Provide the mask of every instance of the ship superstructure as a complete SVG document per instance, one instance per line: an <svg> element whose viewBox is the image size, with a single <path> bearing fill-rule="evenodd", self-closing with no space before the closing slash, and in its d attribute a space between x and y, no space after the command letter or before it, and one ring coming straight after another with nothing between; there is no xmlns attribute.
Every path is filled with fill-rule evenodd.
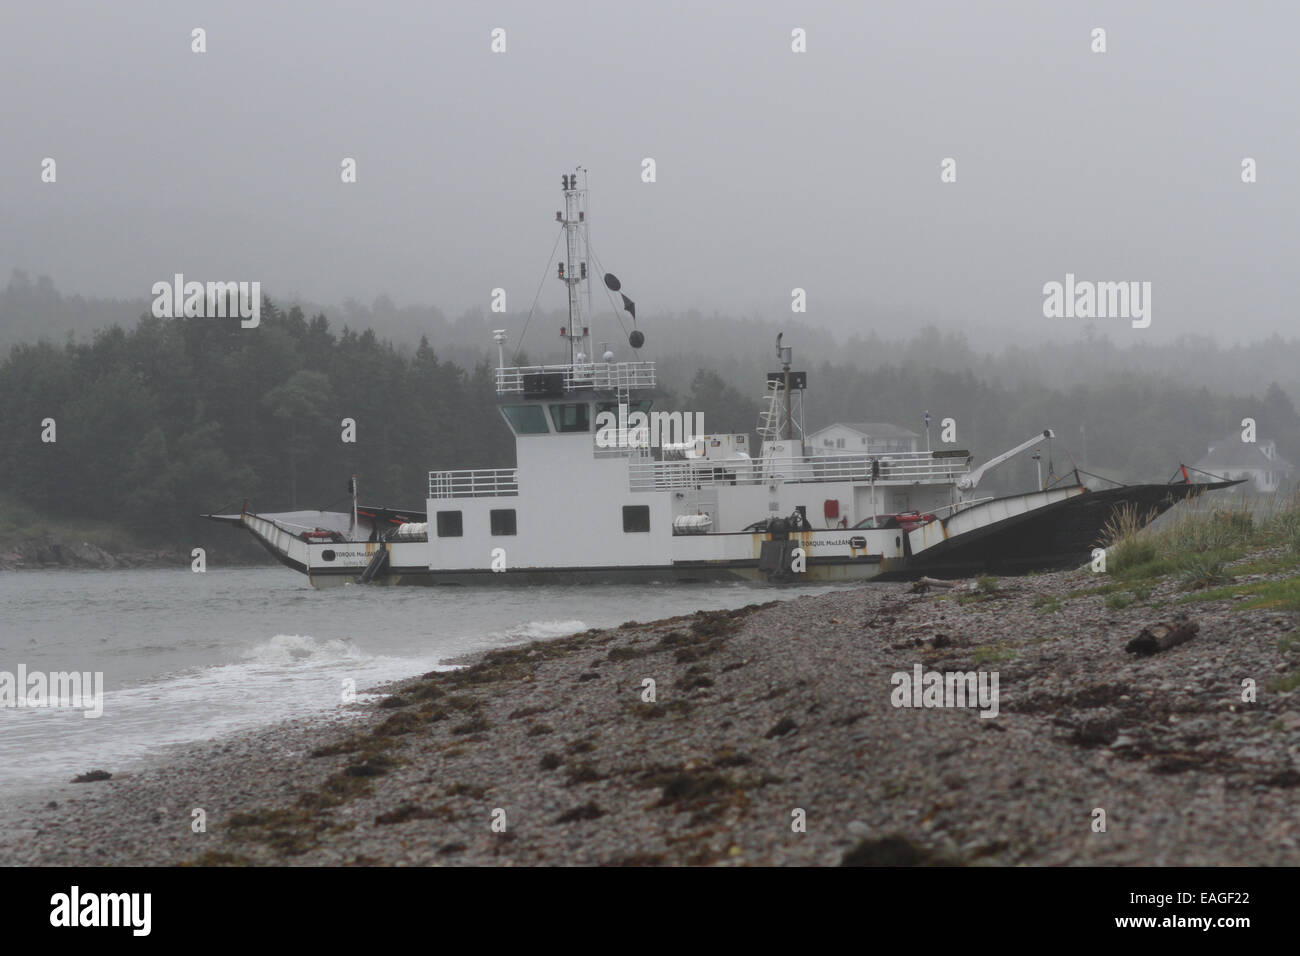
<svg viewBox="0 0 1300 956"><path fill-rule="evenodd" d="M1080 480L1010 496L980 498L974 494L985 471L1055 437L1048 428L977 469L964 449L880 454L813 454L804 446L802 412L807 373L793 368L793 350L776 339L777 368L767 374L756 452L747 433L698 434L696 413L655 410L656 364L638 357L646 336L635 326L635 304L622 294L624 309L633 318L626 361L604 342L594 356L586 192L581 169L562 177L564 209L556 213L566 251L555 272L567 291L568 321L560 330L564 356L559 364L516 366L507 357L506 331L493 333L498 350L496 393L501 416L516 440L512 467L430 472L424 513L365 508L355 502L352 512L307 512L208 516L246 528L283 563L308 575L315 586L346 582L416 584L749 580L758 582L849 581L891 576L1056 567L1086 560L1115 509L1133 503L1151 517L1187 497L1228 483L1140 485L1091 492ZM606 272L605 288L618 293L620 281Z"/></svg>

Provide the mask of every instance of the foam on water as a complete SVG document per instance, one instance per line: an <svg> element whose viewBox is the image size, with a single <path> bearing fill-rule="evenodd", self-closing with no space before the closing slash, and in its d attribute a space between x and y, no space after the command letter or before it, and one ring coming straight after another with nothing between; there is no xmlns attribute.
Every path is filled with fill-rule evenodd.
<svg viewBox="0 0 1300 956"><path fill-rule="evenodd" d="M365 656L354 643L341 640L318 641L309 635L279 634L242 652L243 659L250 663L270 665L296 663L310 660L317 663L327 660L359 661Z"/></svg>
<svg viewBox="0 0 1300 956"><path fill-rule="evenodd" d="M165 675L133 686L105 692L102 717L88 719L81 709L35 708L4 712L4 731L0 746L0 790L53 780L62 781L92 769L115 769L166 746L200 741L284 719L353 710L353 701L364 702L376 685L440 667L437 657L417 658L367 654L348 641L280 634L237 652L238 661Z"/></svg>
<svg viewBox="0 0 1300 956"><path fill-rule="evenodd" d="M339 588L316 592L299 576L280 569L210 570L202 575L184 571L37 571L0 574L0 670L104 672L103 716L88 720L79 709L0 707L0 800L22 789L67 782L73 775L95 769L119 773L170 745L197 742L282 720L356 712L344 699L345 681L361 702L376 685L441 668L439 662L490 649L704 609L733 608L779 595L737 586L607 587L542 586L524 589Z"/></svg>
<svg viewBox="0 0 1300 956"><path fill-rule="evenodd" d="M587 630L589 625L580 620L563 620L559 621L531 621L505 631L502 636L520 641L528 641L561 637Z"/></svg>

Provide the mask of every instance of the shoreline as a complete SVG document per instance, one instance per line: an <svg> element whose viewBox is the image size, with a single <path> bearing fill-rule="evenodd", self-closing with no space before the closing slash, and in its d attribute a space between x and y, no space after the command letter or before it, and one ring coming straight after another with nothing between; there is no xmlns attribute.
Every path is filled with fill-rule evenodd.
<svg viewBox="0 0 1300 956"><path fill-rule="evenodd" d="M239 539L213 544L211 537L205 536L188 546L153 544L130 540L126 530L116 529L106 533L100 528L88 534L22 531L0 535L0 571L67 570L117 570L191 568L192 548L199 545L205 548L207 561L226 567L276 567L261 548Z"/></svg>
<svg viewBox="0 0 1300 956"><path fill-rule="evenodd" d="M130 774L91 784L62 784L12 809L0 823L0 861L19 865L556 865L836 865L844 862L987 865L1294 865L1300 862L1300 827L1293 812L1300 771L1300 646L1293 612L1236 609L1240 596L1178 604L1190 591L1163 580L1124 606L1086 570L1005 579L985 588L915 592L909 583L891 583L587 632L478 654L469 666L366 689L390 696L325 718L297 719L174 751ZM894 707L892 674L927 671L999 673L998 716L984 718L975 707ZM1193 640L1147 658L1124 651L1140 629L1181 610L1200 626ZM1257 683L1258 701L1243 703L1239 684L1248 677ZM206 811L206 833L191 831L193 809ZM642 701L646 677L655 680L656 701ZM1098 807L1106 811L1107 832L1093 830ZM802 810L807 832L791 827Z"/></svg>

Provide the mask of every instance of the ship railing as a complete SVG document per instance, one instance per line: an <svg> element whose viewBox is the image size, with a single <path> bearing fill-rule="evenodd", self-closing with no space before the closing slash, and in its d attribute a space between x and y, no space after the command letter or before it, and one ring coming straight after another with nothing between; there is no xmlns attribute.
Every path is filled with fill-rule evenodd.
<svg viewBox="0 0 1300 956"><path fill-rule="evenodd" d="M518 494L517 469L480 469L445 471L430 471L429 476L429 499L510 496Z"/></svg>
<svg viewBox="0 0 1300 956"><path fill-rule="evenodd" d="M890 483L952 483L969 470L964 458L936 458L929 452L870 456L824 456L746 459L690 459L683 461L629 462L630 490L635 491L760 483L773 481L806 482L842 481Z"/></svg>
<svg viewBox="0 0 1300 956"><path fill-rule="evenodd" d="M625 391L629 389L656 387L655 362L623 362L619 363L590 363L498 368L496 372L496 386L498 395L555 394L550 383L559 381L564 392L587 390L600 391Z"/></svg>
<svg viewBox="0 0 1300 956"><path fill-rule="evenodd" d="M991 495L983 497L966 499L944 506L928 510L937 517L951 516L979 505L995 500L996 496Z"/></svg>
<svg viewBox="0 0 1300 956"><path fill-rule="evenodd" d="M593 457L598 459L602 458L623 457L636 461L649 462L654 460L650 448L642 446L644 432L634 429L621 429L611 428L601 436L599 440L593 440Z"/></svg>

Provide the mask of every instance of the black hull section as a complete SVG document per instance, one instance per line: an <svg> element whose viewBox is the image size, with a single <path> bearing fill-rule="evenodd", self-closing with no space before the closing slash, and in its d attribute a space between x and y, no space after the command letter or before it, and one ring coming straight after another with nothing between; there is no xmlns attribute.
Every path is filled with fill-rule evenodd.
<svg viewBox="0 0 1300 956"><path fill-rule="evenodd" d="M1132 505L1140 515L1153 519L1181 501L1239 483L1238 481L1192 484L1145 484L1088 492L1011 519L1007 519L934 546L908 560L906 571L889 576L899 578L924 574L934 576L964 576L977 572L1010 574L1077 567L1091 559L1093 549L1104 546L1104 529L1118 511Z"/></svg>

